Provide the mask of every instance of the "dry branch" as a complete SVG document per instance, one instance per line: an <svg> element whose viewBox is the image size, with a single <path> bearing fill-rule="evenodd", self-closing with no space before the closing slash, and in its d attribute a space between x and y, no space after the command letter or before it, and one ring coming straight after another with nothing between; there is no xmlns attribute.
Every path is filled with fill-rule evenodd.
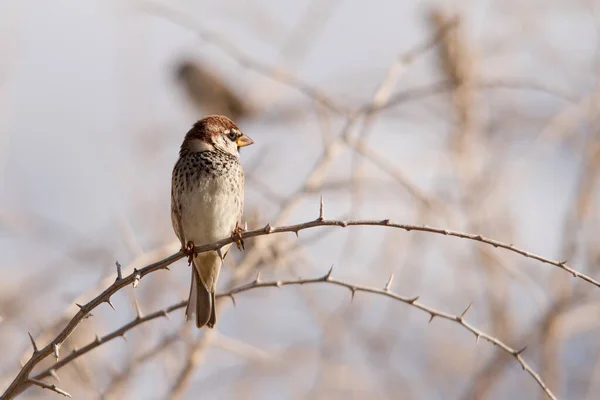
<svg viewBox="0 0 600 400"><path fill-rule="evenodd" d="M319 278L266 281L261 281L258 276L254 281L217 295L217 298L228 297L233 299L236 294L259 288L274 287L279 288L285 286L317 284L321 283L339 286L350 290L352 297L358 292L370 293L385 296L401 302L425 312L430 316L429 323L435 318L445 319L458 324L475 335L477 341L483 339L497 346L516 360L534 379L550 399L556 398L540 377L523 358L522 354L525 349L517 350L509 346L497 338L480 330L465 320L466 315L473 304L469 304L461 314L457 315L447 313L421 303L418 296L414 297L406 297L392 292L389 288L392 276L388 280L383 289L356 285L332 278L333 267L327 273ZM97 338L89 344L74 352L61 361L56 363L36 376L33 380L37 381L51 375L51 372L59 369L80 356L115 338L122 336L128 331L145 322L162 317L175 310L185 307L186 301L184 300L168 307L154 312L142 318L136 318L119 328L101 338Z"/></svg>

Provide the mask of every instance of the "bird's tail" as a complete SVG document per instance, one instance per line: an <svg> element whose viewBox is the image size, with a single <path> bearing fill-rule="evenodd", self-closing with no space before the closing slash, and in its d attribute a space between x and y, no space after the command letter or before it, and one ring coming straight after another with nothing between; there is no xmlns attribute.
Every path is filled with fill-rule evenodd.
<svg viewBox="0 0 600 400"><path fill-rule="evenodd" d="M215 301L215 289L221 265L221 261L216 253L211 252L200 254L193 259L190 293L186 310L186 317L188 320L192 319L192 315L196 314L196 327L201 328L206 324L209 328L213 328L216 322Z"/></svg>

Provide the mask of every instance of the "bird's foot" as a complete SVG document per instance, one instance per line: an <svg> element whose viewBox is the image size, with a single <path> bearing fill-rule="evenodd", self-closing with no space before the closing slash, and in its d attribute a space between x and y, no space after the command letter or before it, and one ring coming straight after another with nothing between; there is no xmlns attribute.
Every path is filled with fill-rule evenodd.
<svg viewBox="0 0 600 400"><path fill-rule="evenodd" d="M236 245L239 250L245 250L244 245L243 239L241 234L246 230L239 226L239 223L236 223L236 226L233 231L231 235L232 240L234 241Z"/></svg>
<svg viewBox="0 0 600 400"><path fill-rule="evenodd" d="M185 251L187 255L188 265L192 265L193 258L197 257L198 254L195 250L195 245L192 241L188 241L188 242L185 248Z"/></svg>

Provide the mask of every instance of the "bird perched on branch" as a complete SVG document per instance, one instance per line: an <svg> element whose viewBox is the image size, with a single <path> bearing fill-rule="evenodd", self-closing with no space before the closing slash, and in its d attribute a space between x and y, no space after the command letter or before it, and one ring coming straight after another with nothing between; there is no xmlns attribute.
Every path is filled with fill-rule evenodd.
<svg viewBox="0 0 600 400"><path fill-rule="evenodd" d="M216 324L215 303L215 289L223 259L229 250L230 244L216 251L211 251L198 254L193 252L195 246L211 243L225 238L231 235L239 248L243 246L240 234L242 230L240 226L244 199L244 176L239 157L239 149L253 143L228 117L212 115L196 122L186 135L180 148L179 157L172 172L171 209L172 224L175 232L188 255L188 262L192 265L192 275L190 292L186 315L188 321L195 312L197 328L206 325L211 328Z"/></svg>

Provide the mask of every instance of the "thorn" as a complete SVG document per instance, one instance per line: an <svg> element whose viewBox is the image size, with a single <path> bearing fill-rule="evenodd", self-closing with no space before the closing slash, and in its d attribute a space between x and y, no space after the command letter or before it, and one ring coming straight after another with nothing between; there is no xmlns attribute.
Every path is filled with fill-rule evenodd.
<svg viewBox="0 0 600 400"><path fill-rule="evenodd" d="M137 297L134 297L134 304L136 311L137 318L138 320L143 318L143 312L142 314L141 308L137 299Z"/></svg>
<svg viewBox="0 0 600 400"><path fill-rule="evenodd" d="M34 351L34 355L36 353L38 353L38 349L34 339L30 332L28 332L29 337Z"/></svg>
<svg viewBox="0 0 600 400"><path fill-rule="evenodd" d="M235 308L237 306L236 301L234 295L230 293L230 294L227 295L231 300L234 307Z"/></svg>
<svg viewBox="0 0 600 400"><path fill-rule="evenodd" d="M51 385L51 389L57 392L57 393L69 398L72 398L72 396L67 392L57 387L55 386L57 385Z"/></svg>
<svg viewBox="0 0 600 400"><path fill-rule="evenodd" d="M260 271L258 271L256 277L254 281L254 284L256 284L260 283Z"/></svg>
<svg viewBox="0 0 600 400"><path fill-rule="evenodd" d="M384 219L383 221L382 219L382 224L384 225L388 225L390 223L390 219Z"/></svg>
<svg viewBox="0 0 600 400"><path fill-rule="evenodd" d="M106 301L107 305L108 304L115 312L116 310L109 297Z"/></svg>
<svg viewBox="0 0 600 400"><path fill-rule="evenodd" d="M121 335L121 336L126 343L127 341L127 339L124 333L122 334Z"/></svg>
<svg viewBox="0 0 600 400"><path fill-rule="evenodd" d="M394 278L394 273L392 273L389 278L384 288L385 291L388 292L390 291L390 288Z"/></svg>
<svg viewBox="0 0 600 400"><path fill-rule="evenodd" d="M141 279L141 275L139 271L138 270L134 268L134 274L133 287L136 288L137 288Z"/></svg>
<svg viewBox="0 0 600 400"><path fill-rule="evenodd" d="M516 356L520 356L527 348L527 346L526 346L521 349L517 351L515 351L514 355Z"/></svg>
<svg viewBox="0 0 600 400"><path fill-rule="evenodd" d="M449 231L445 229L444 228L443 233L444 235L448 235L449 233Z"/></svg>
<svg viewBox="0 0 600 400"><path fill-rule="evenodd" d="M166 271L170 271L170 270L169 266L164 265L166 266L162 267L162 268L168 270Z"/></svg>
<svg viewBox="0 0 600 400"><path fill-rule="evenodd" d="M297 238L299 238L299 230L295 230L297 231L294 231Z"/></svg>
<svg viewBox="0 0 600 400"><path fill-rule="evenodd" d="M459 318L459 321L461 321L470 309L472 305L472 301L461 314Z"/></svg>
<svg viewBox="0 0 600 400"><path fill-rule="evenodd" d="M430 318L428 322L429 323L431 323L435 317L435 314L431 313L430 314Z"/></svg>
<svg viewBox="0 0 600 400"><path fill-rule="evenodd" d="M410 304L414 304L420 297L421 296L416 296L416 297L409 299L408 302Z"/></svg>
<svg viewBox="0 0 600 400"><path fill-rule="evenodd" d="M217 248L216 251L222 263L224 262L224 257L220 248Z"/></svg>
<svg viewBox="0 0 600 400"><path fill-rule="evenodd" d="M86 314L83 318L84 319L86 319L93 316L93 314L91 313ZM78 303L75 303L76 305L80 310L84 308L85 307Z"/></svg>
<svg viewBox="0 0 600 400"><path fill-rule="evenodd" d="M244 223L244 225L243 230L246 231L248 230L248 224L246 220Z"/></svg>
<svg viewBox="0 0 600 400"><path fill-rule="evenodd" d="M268 234L272 232L272 228L268 222L267 224L264 228L264 232Z"/></svg>
<svg viewBox="0 0 600 400"><path fill-rule="evenodd" d="M340 226L344 228L347 227L348 223L345 221L341 221L337 224Z"/></svg>
<svg viewBox="0 0 600 400"><path fill-rule="evenodd" d="M60 382L60 379L55 369L51 369L50 368L49 373L57 382Z"/></svg>
<svg viewBox="0 0 600 400"><path fill-rule="evenodd" d="M331 278L334 266L332 263L332 266L331 266L329 271L328 272L325 276L324 279L325 281L329 281Z"/></svg>
<svg viewBox="0 0 600 400"><path fill-rule="evenodd" d="M96 334L95 337L95 343L96 343L100 344L102 341L98 334Z"/></svg>
<svg viewBox="0 0 600 400"><path fill-rule="evenodd" d="M275 286L279 288L282 286L282 282L283 281L279 280L275 282Z"/></svg>
<svg viewBox="0 0 600 400"><path fill-rule="evenodd" d="M117 272L117 276L116 280L118 281L122 279L123 279L122 274L122 268L121 264L117 261L114 263L116 264Z"/></svg>
<svg viewBox="0 0 600 400"><path fill-rule="evenodd" d="M355 295L355 291L356 293L357 289L356 287L351 287L349 288L351 291L351 303L353 302Z"/></svg>
<svg viewBox="0 0 600 400"><path fill-rule="evenodd" d="M67 392L59 388L55 385L52 385L51 384L50 389L66 397L71 398L73 397Z"/></svg>
<svg viewBox="0 0 600 400"><path fill-rule="evenodd" d="M482 241L481 240L483 239L481 235L477 235L473 238L476 240Z"/></svg>
<svg viewBox="0 0 600 400"><path fill-rule="evenodd" d="M567 264L567 260L563 260L565 261L562 261L558 263L560 266L565 266L563 265Z"/></svg>
<svg viewBox="0 0 600 400"><path fill-rule="evenodd" d="M56 360L58 363L59 357L59 352L60 346L55 343L53 343L53 353Z"/></svg>
<svg viewBox="0 0 600 400"><path fill-rule="evenodd" d="M169 320L170 320L170 316L168 312L166 311L168 310L163 310L162 312L162 316L168 319Z"/></svg>
<svg viewBox="0 0 600 400"><path fill-rule="evenodd" d="M476 337L476 344L479 344L480 336L480 335L476 333L475 335Z"/></svg>
<svg viewBox="0 0 600 400"><path fill-rule="evenodd" d="M320 203L319 214L318 221L323 221L324 219L324 205L323 196L321 195L320 199Z"/></svg>

